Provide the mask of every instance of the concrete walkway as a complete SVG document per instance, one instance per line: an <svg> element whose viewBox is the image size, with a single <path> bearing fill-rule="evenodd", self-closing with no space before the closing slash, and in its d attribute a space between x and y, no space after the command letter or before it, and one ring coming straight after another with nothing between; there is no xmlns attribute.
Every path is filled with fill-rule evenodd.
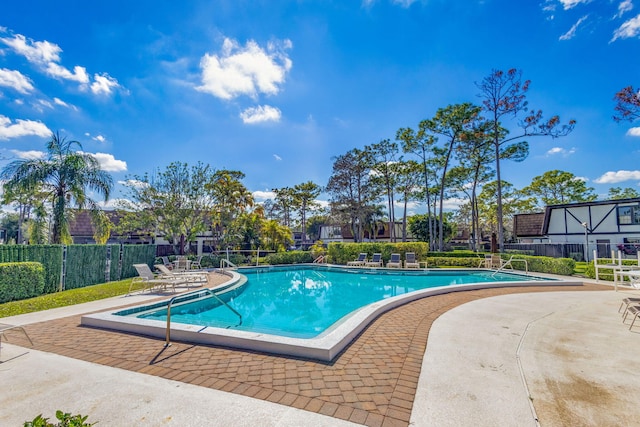
<svg viewBox="0 0 640 427"><path fill-rule="evenodd" d="M430 328L409 425L536 426L536 416L541 425L638 425L640 386L633 375L640 367L637 358L640 348L640 322L631 332L622 322L617 310L621 300L629 291L556 292L505 294L476 300L458 306L437 317ZM0 378L4 391L0 395L0 425L16 426L40 414L53 419L56 409L87 415L102 426L142 425L307 426L344 426L356 424L310 411L227 392L12 345L3 341L0 356ZM115 298L48 312L0 319L4 323L25 324L92 311L136 301ZM372 418L363 424L374 425L377 419L386 425L390 419Z"/></svg>
<svg viewBox="0 0 640 427"><path fill-rule="evenodd" d="M424 359L411 420L414 426L537 426L537 419L542 426L623 426L640 425L640 384L637 380L640 364L640 322L630 332L617 311L623 298L632 292L571 292L507 295L474 301L458 307L442 315L432 326Z"/></svg>

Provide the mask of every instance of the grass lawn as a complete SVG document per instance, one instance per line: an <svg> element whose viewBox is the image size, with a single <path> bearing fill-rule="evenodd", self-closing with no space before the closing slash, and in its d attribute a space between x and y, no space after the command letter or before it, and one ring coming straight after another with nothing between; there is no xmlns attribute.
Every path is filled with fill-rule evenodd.
<svg viewBox="0 0 640 427"><path fill-rule="evenodd" d="M573 274L576 275L584 276L586 272L587 266L591 263L583 262L576 262Z"/></svg>
<svg viewBox="0 0 640 427"><path fill-rule="evenodd" d="M132 278L120 281L112 282L101 284L44 295L24 300L8 302L0 305L0 318L22 314L78 304L127 294Z"/></svg>

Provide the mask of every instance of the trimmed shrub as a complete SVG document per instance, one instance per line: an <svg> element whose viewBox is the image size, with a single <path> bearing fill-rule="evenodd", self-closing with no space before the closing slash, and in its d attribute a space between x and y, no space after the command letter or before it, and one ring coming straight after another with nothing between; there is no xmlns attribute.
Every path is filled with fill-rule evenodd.
<svg viewBox="0 0 640 427"><path fill-rule="evenodd" d="M375 253L381 253L383 262L386 264L390 257L391 253L400 253L403 260L406 252L412 252L416 253L416 259L423 260L427 257L428 245L424 242L410 242L388 243L384 242L346 243L333 242L328 244L328 262L335 264L347 264L347 262L357 259L359 253L363 252L367 253L369 258Z"/></svg>
<svg viewBox="0 0 640 427"><path fill-rule="evenodd" d="M0 263L0 303L11 301L20 300L37 296L42 295L45 285L45 270L42 264L37 262L17 262L15 263Z"/></svg>
<svg viewBox="0 0 640 427"><path fill-rule="evenodd" d="M41 263L45 270L45 285L43 293L52 293L58 291L60 284L60 277L62 265L62 261L63 249L62 245L0 245L0 262L36 262Z"/></svg>
<svg viewBox="0 0 640 427"><path fill-rule="evenodd" d="M609 268L599 268L599 280L613 281L613 269ZM584 274L590 278L595 279L595 269L594 262L592 261L588 263ZM622 265L633 266L637 266L637 260L622 260ZM598 258L598 264L611 264L613 261L610 259L602 258Z"/></svg>
<svg viewBox="0 0 640 427"><path fill-rule="evenodd" d="M307 251L288 251L286 252L281 252L267 255L264 259L265 262L270 265L287 264L312 263L313 259L311 252Z"/></svg>

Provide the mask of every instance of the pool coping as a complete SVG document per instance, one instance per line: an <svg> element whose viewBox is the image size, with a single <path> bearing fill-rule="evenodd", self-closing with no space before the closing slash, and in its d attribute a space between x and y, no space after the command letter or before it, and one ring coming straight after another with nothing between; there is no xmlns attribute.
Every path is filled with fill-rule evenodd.
<svg viewBox="0 0 640 427"><path fill-rule="evenodd" d="M502 282L451 285L425 289L393 297L370 304L355 311L348 317L340 321L318 337L305 339L280 336L263 333L251 332L204 326L183 324L175 322L171 324L171 340L201 344L229 347L330 362L338 356L375 318L384 313L407 303L430 296L463 291L507 287L554 286L573 286L582 284L581 280L551 280L546 281ZM161 338L166 338L166 322L162 321L116 315L111 311L88 314L81 317L81 325L126 332ZM225 288L241 280L243 276L234 271L226 271L232 277L226 282L212 289ZM448 271L457 271L469 269L437 269ZM544 274L535 277L545 278Z"/></svg>

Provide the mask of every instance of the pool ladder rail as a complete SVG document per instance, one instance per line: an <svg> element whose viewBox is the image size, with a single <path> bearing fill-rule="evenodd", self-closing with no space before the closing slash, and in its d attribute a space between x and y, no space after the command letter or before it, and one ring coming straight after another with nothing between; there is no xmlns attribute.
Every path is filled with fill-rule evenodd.
<svg viewBox="0 0 640 427"><path fill-rule="evenodd" d="M220 261L220 269L223 270L223 271L227 269L227 268L237 270L238 266L232 262L227 259L223 258Z"/></svg>
<svg viewBox="0 0 640 427"><path fill-rule="evenodd" d="M172 297L169 301L167 305L167 316L166 333L166 337L165 348L171 345L170 339L170 335L171 327L170 329L171 319L171 308L174 302L179 299L194 295L198 295L200 298L208 294L230 310L239 317L239 323L234 326L240 326L243 321L242 316L239 312L229 305L210 289L207 288Z"/></svg>
<svg viewBox="0 0 640 427"><path fill-rule="evenodd" d="M526 259L514 258L514 256L512 256L506 261L501 261L501 266L493 273L491 277L495 277L499 272L504 271L505 271L507 267L511 269L512 270L514 269L512 263L515 261L519 262L523 262L525 266L525 275L529 275L528 268L528 263Z"/></svg>

